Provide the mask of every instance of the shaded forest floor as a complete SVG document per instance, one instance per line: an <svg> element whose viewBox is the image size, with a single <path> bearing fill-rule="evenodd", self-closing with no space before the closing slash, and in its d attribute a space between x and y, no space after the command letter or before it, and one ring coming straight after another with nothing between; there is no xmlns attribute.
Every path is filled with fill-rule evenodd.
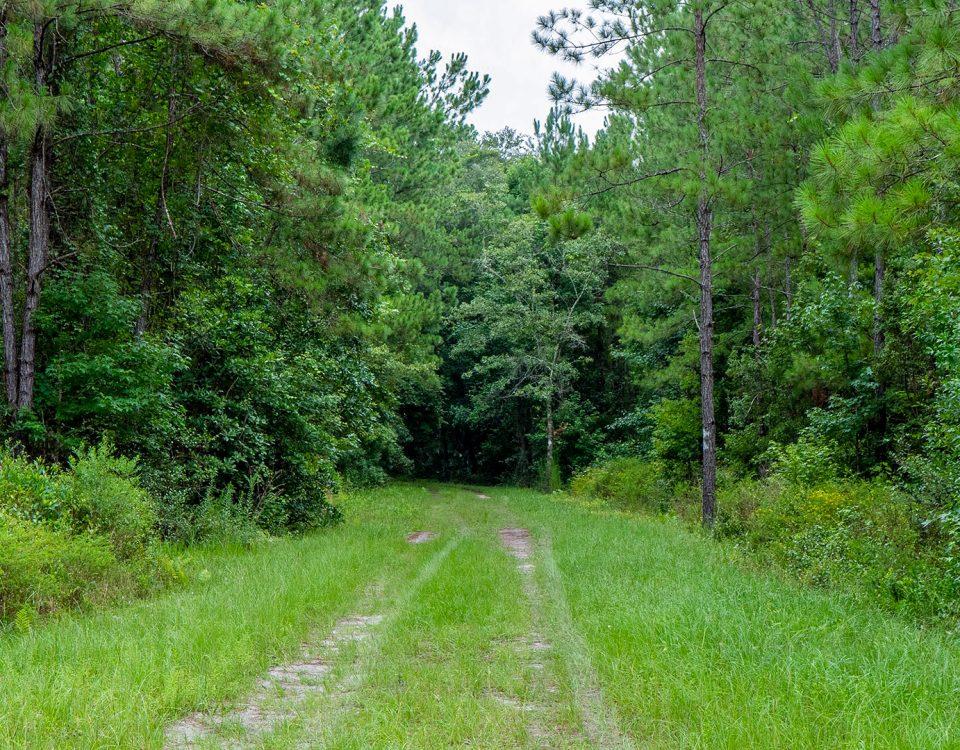
<svg viewBox="0 0 960 750"><path fill-rule="evenodd" d="M732 551L684 530L676 522L634 517L528 491L404 484L345 498L346 524L308 538L277 541L254 549L199 553L185 563L194 583L175 594L94 616L72 616L0 640L0 746L23 748L529 748L960 748L960 644L946 635L926 633L857 605L747 569Z"/></svg>

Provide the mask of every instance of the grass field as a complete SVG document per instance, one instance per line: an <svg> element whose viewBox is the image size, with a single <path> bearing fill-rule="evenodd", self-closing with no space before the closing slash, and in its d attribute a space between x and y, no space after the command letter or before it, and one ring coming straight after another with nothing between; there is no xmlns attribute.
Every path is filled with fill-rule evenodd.
<svg viewBox="0 0 960 750"><path fill-rule="evenodd" d="M0 635L0 746L14 748L424 748L960 748L960 644L947 634L927 633L829 595L807 590L737 564L730 552L667 521L627 517L527 491L404 484L344 499L345 525L307 538L274 542L252 550L198 553L187 563L193 582L185 589L136 606L46 623L26 635ZM436 537L411 545L406 537L416 531L432 531ZM519 542L505 548L499 532L510 528Z"/></svg>

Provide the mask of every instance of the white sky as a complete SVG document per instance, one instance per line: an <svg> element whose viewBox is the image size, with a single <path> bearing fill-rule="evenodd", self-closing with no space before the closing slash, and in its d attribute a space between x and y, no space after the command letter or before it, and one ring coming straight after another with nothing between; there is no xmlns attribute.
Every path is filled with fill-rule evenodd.
<svg viewBox="0 0 960 750"><path fill-rule="evenodd" d="M551 104L547 91L553 71L560 70L564 75L590 81L596 76L590 61L578 66L562 63L559 59L537 49L530 38L539 15L570 5L587 5L581 0L396 0L396 4L403 6L407 21L416 24L419 32L418 51L422 58L433 48L447 55L458 52L467 52L470 68L492 76L490 94L482 106L468 119L481 131L495 131L507 126L532 135L534 119L544 120ZM599 110L576 115L576 123L592 135L603 125L604 113Z"/></svg>

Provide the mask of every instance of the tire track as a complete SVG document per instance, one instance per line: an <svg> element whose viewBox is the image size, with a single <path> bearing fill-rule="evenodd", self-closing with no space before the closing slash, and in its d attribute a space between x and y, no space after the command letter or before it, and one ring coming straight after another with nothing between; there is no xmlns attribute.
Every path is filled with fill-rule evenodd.
<svg viewBox="0 0 960 750"><path fill-rule="evenodd" d="M381 637L376 637L359 652L352 668L338 683L335 688L325 694L326 701L319 712L304 720L301 740L295 747L305 750L309 748L326 748L336 734L340 721L350 708L350 696L362 688L366 675L379 656L381 649ZM462 543L467 530L462 529L432 556L397 600L389 613L385 615L378 633L388 631L407 608L416 598L423 587L435 577L448 557Z"/></svg>
<svg viewBox="0 0 960 750"><path fill-rule="evenodd" d="M315 747L310 736L314 732L332 733L347 704L347 697L362 685L365 673L379 653L381 636L416 596L424 585L437 574L446 559L464 539L462 531L452 538L423 565L413 581L387 614L370 613L370 605L360 608L366 614L353 614L338 621L318 648L305 643L302 660L275 666L261 679L258 687L241 706L222 713L196 712L171 725L166 732L165 750L186 750L215 743L233 748L260 746L264 738L289 722L304 720L304 747ZM316 697L322 698L320 714L315 720L303 719L307 702ZM356 648L356 655L350 666L338 662L341 653L348 644ZM243 733L242 739L229 739L220 736L221 731L237 728Z"/></svg>
<svg viewBox="0 0 960 750"><path fill-rule="evenodd" d="M637 745L621 728L616 710L605 702L597 673L586 642L573 620L564 586L554 558L550 538L546 535L539 548L544 573L545 591L540 592L542 607L551 611L553 627L562 656L566 663L574 699L580 711L586 733L590 741L590 746L604 750L637 750Z"/></svg>
<svg viewBox="0 0 960 750"><path fill-rule="evenodd" d="M545 671L544 655L554 649L554 644L536 630L545 630L544 623L551 623L560 656L567 664L574 701L578 710L589 747L599 750L636 750L636 746L620 727L616 712L604 702L597 675L585 641L573 622L549 540L535 547L530 530L523 528L504 528L499 531L500 543L517 561L517 567L523 578L523 590L532 605L535 629L530 635L527 647L531 655L531 667L538 671ZM530 737L542 747L551 747L550 736L537 721L530 720ZM542 591L535 577L535 553L538 560L542 563L547 591ZM547 692L555 692L557 688L547 685ZM531 709L543 713L544 708L535 706ZM543 617L548 610L552 617ZM521 705L521 710L532 710Z"/></svg>

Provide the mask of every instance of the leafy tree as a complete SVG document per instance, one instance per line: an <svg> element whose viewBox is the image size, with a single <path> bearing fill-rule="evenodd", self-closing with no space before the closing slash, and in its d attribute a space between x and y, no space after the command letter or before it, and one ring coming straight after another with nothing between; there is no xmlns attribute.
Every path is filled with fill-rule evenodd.
<svg viewBox="0 0 960 750"><path fill-rule="evenodd" d="M471 387L471 422L481 424L498 416L505 401L518 400L533 404L543 421L545 473L547 486L554 489L556 465L557 409L570 394L586 349L585 330L601 322L599 302L605 276L603 247L594 242L576 240L550 242L540 226L528 217L515 220L501 239L508 243L485 251L479 259L479 276L475 296L458 310L459 321L453 332L456 342L452 355L468 356L476 362L464 375Z"/></svg>

